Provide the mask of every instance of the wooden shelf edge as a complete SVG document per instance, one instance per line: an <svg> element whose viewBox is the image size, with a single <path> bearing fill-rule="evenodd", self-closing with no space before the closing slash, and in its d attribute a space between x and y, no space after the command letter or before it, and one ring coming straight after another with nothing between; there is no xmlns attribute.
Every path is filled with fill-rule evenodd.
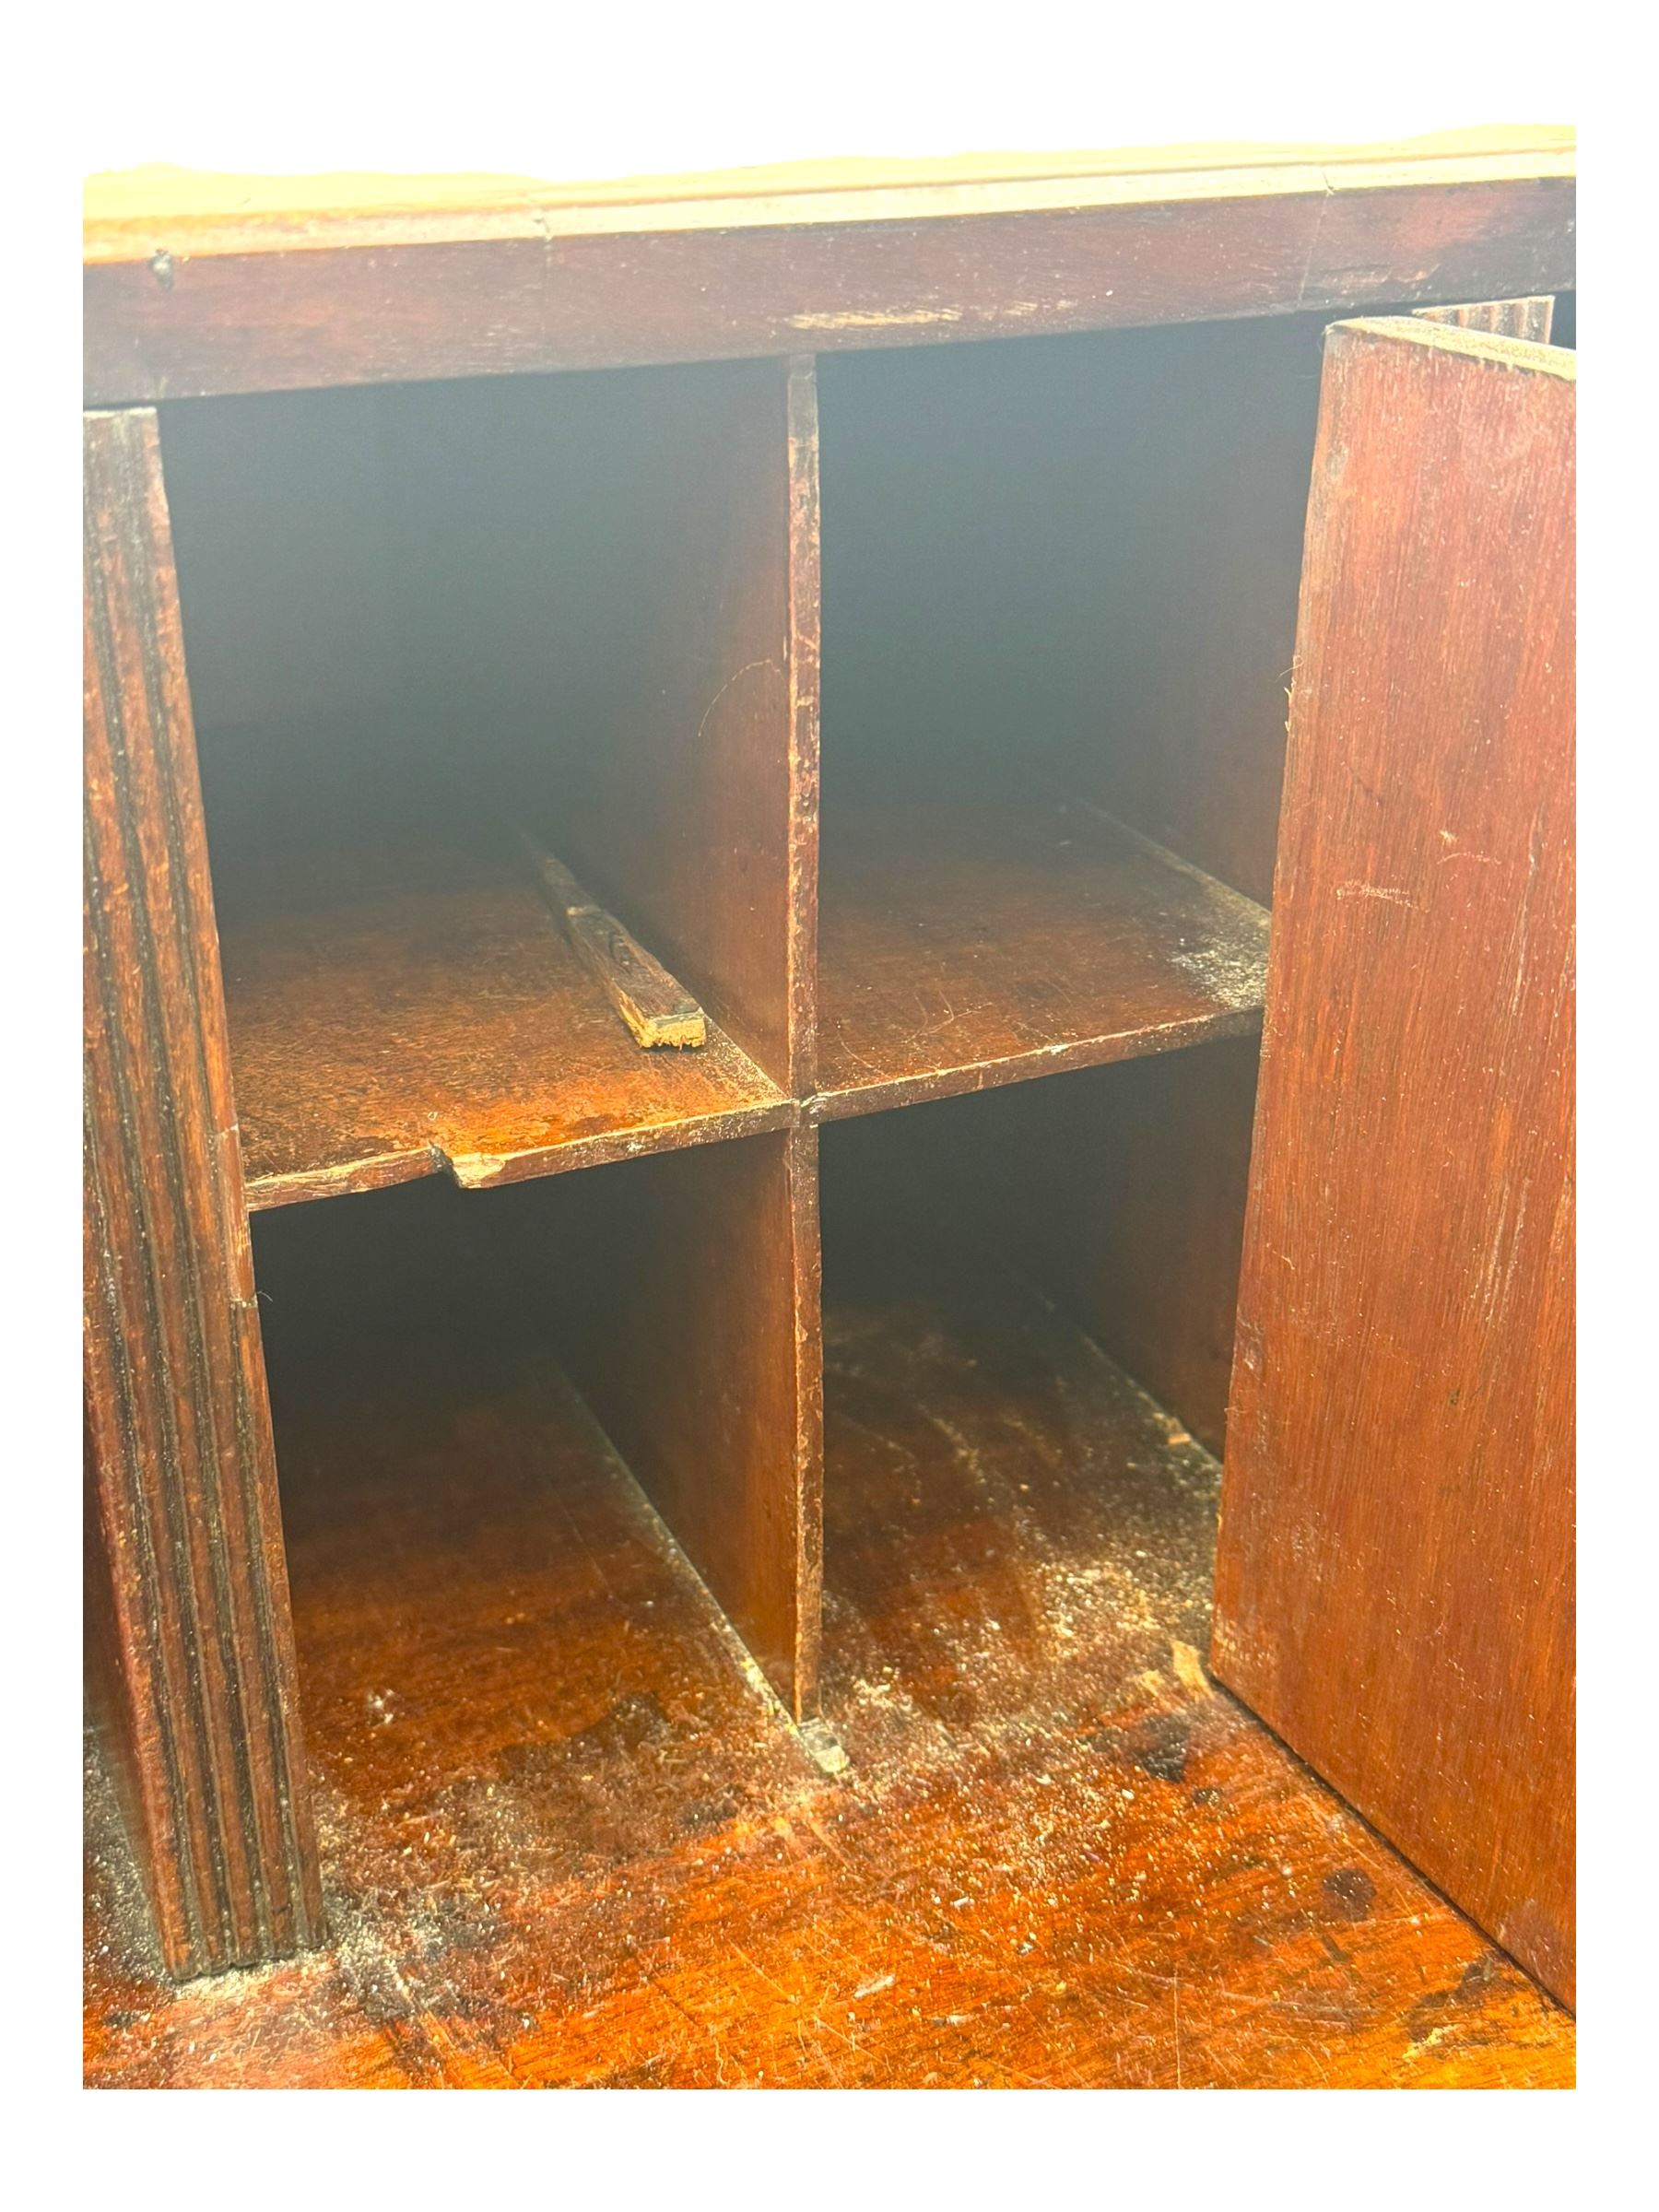
<svg viewBox="0 0 1659 2212"><path fill-rule="evenodd" d="M434 1146L427 1150L372 1157L330 1168L250 1178L245 1186L250 1213L317 1199L364 1194L447 1173L463 1190L479 1191L542 1178L574 1170L772 1132L791 1126L801 1117L799 1104L780 1093L774 1100L748 1108L665 1122L504 1155L453 1153Z"/></svg>
<svg viewBox="0 0 1659 2212"><path fill-rule="evenodd" d="M1257 1034L1262 1024L1260 1005L1183 1022L1034 1048L994 1061L943 1070L924 1076L887 1078L818 1094L806 1102L806 1112L816 1124L1005 1086L1082 1068L1155 1055L1221 1039Z"/></svg>

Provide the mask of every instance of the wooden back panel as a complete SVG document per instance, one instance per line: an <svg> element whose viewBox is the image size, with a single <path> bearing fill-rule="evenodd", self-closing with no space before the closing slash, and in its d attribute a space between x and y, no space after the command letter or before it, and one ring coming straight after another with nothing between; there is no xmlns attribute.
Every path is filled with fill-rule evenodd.
<svg viewBox="0 0 1659 2212"><path fill-rule="evenodd" d="M1573 361L1565 352L1484 334L1404 321L1340 326L1330 336L1312 503L1225 1484L1214 1655L1218 1674L1476 1919L1569 2003L1573 1992L1572 964Z"/></svg>
<svg viewBox="0 0 1659 2212"><path fill-rule="evenodd" d="M1041 777L1093 802L1263 903L1271 890L1302 527L1317 415L1322 317L1307 316L826 359L819 364L824 482L826 867L834 869L838 816L884 784L960 794Z"/></svg>
<svg viewBox="0 0 1659 2212"><path fill-rule="evenodd" d="M924 1253L947 1262L994 1259L1021 1272L1214 1452L1221 1447L1230 1364L1256 1066L1256 1040L1244 1036L831 1124L821 1132L827 1267L853 1271L869 1253L884 1258Z"/></svg>

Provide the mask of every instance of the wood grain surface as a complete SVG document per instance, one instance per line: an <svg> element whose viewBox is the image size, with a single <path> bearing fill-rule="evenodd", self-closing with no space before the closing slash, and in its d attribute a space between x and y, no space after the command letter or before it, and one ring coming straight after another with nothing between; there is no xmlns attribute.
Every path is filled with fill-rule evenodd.
<svg viewBox="0 0 1659 2212"><path fill-rule="evenodd" d="M183 1976L291 1950L317 1937L321 1903L297 1700L272 1444L230 1085L207 865L156 420L147 414L89 417L85 426L87 629L85 965L87 1514L94 1696L135 1837L167 1968Z"/></svg>
<svg viewBox="0 0 1659 2212"><path fill-rule="evenodd" d="M1218 1570L1215 1664L1225 1680L1505 1947L1571 2003L1573 1990L1573 356L1557 348L1408 319L1333 331L1312 501Z"/></svg>
<svg viewBox="0 0 1659 2212"><path fill-rule="evenodd" d="M826 1710L851 1763L828 1774L744 1670L710 1601L535 1344L498 1358L437 1318L437 1335L330 1357L324 1316L305 1358L285 1333L302 1310L280 1299L269 1322L305 1693L313 1744L334 1942L304 1961L171 1991L159 1977L100 1789L93 1794L87 2069L99 2086L1546 2086L1572 2080L1572 2024L1201 1672L1217 1470L1128 1382L1038 1301L957 1274L944 1287L925 1275L847 1281L830 1302ZM364 1206L452 1196L435 1185ZM453 1206L513 1207L520 1191Z"/></svg>
<svg viewBox="0 0 1659 2212"><path fill-rule="evenodd" d="M789 1101L720 1030L697 1053L642 1053L503 838L499 853L405 842L301 863L287 856L266 894L244 869L221 927L226 998L250 1206L257 1208L391 1185L441 1172L475 1188L782 1124Z"/></svg>
<svg viewBox="0 0 1659 2212"><path fill-rule="evenodd" d="M782 1700L799 1718L816 1711L819 1620L821 1435L821 1369L816 1137L800 1127L525 1189L502 1229L504 1265L516 1295L542 1306L554 1342L598 1419Z"/></svg>
<svg viewBox="0 0 1659 2212"><path fill-rule="evenodd" d="M305 220L303 242L258 218L192 238L189 219L116 228L93 241L85 303L88 404L149 401L236 392L742 357L1364 306L1377 301L1488 298L1557 290L1570 281L1573 214L1572 154L1559 143L1541 148L1326 167L1309 162L1110 178L1094 189L1074 178L939 196L845 193L630 210L559 222L517 194L500 206L368 216L366 226Z"/></svg>
<svg viewBox="0 0 1659 2212"><path fill-rule="evenodd" d="M1257 1025L1266 963L1267 918L1264 910L1087 806L1047 797L1040 785L1022 790L1017 773L1003 796L966 804L950 789L924 801L845 803L827 818L820 897L818 1093L812 1111L825 1119L1251 1030Z"/></svg>
<svg viewBox="0 0 1659 2212"><path fill-rule="evenodd" d="M154 416L93 417L107 507L92 565L106 720L91 753L92 1612L115 1720L98 1759L158 1866L163 1963L176 1972L286 1950L320 1928L246 1207L254 1207L334 1947L298 1968L166 1999L98 1812L88 1983L89 2078L352 2083L1562 2081L1571 2027L1205 1677L1208 1560L1321 334L1332 313L1541 297L1571 281L1572 158L1562 137L559 194L521 180L106 194L88 236L88 390L159 402L184 608L182 650ZM516 830L707 1011L700 1050L644 1053L514 853ZM1555 1986L1556 1901L1486 1920ZM224 1010L181 650L188 651L222 941ZM818 1148L834 1280L826 1464ZM1418 326L1520 379L1500 339ZM1519 1264L1524 1218L1499 1221L1492 1265ZM987 1251L1029 1279L971 1288Z"/></svg>

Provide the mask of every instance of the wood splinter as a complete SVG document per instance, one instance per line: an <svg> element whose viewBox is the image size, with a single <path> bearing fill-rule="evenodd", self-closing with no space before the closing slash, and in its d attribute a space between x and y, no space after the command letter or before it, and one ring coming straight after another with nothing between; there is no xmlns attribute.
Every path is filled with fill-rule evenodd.
<svg viewBox="0 0 1659 2212"><path fill-rule="evenodd" d="M541 888L573 948L603 986L641 1047L700 1048L706 1044L707 1026L703 1009L615 917L594 902L569 870L521 830L518 839L535 868Z"/></svg>

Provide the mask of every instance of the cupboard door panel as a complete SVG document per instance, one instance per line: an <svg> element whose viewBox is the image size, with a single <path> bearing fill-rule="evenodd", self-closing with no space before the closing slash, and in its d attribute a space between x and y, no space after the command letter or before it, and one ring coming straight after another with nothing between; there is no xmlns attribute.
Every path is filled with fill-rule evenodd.
<svg viewBox="0 0 1659 2212"><path fill-rule="evenodd" d="M1573 1994L1573 356L1496 335L1404 319L1339 325L1330 333L1308 527L1255 1140L1230 1417L1213 1654L1218 1674L1502 1945L1570 2004Z"/></svg>

